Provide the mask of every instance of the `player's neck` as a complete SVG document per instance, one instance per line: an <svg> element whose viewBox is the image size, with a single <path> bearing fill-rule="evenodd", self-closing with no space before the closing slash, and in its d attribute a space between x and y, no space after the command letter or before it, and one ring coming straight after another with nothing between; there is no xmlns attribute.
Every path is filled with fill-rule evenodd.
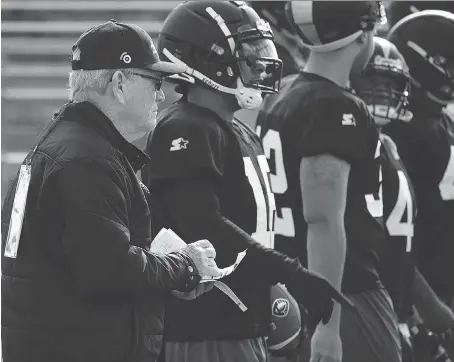
<svg viewBox="0 0 454 362"><path fill-rule="evenodd" d="M335 58L326 54L320 53L311 53L305 66L304 69L305 72L312 73L327 79L335 83L340 87L344 88L348 88L350 74L351 68L351 64L341 57Z"/></svg>
<svg viewBox="0 0 454 362"><path fill-rule="evenodd" d="M229 123L233 121L234 112L238 109L232 105L232 100L224 94L220 93L213 92L212 90L200 87L191 87L187 94L187 98L188 102L192 103L199 106L210 110L217 114L220 118Z"/></svg>

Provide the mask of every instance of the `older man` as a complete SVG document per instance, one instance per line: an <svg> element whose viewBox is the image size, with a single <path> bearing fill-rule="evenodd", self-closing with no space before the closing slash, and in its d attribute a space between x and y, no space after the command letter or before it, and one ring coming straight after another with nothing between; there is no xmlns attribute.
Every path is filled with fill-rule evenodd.
<svg viewBox="0 0 454 362"><path fill-rule="evenodd" d="M161 89L162 77L183 71L178 66L160 61L149 35L137 26L110 21L86 31L72 48L72 71L69 78L70 100L55 116L28 155L7 194L2 212L2 345L4 362L48 362L155 361L161 347L165 295L171 291L189 292L197 288L192 297L205 290L199 283L201 275L220 275L214 261L215 250L206 239L192 244L178 253L155 255L148 251L152 238L150 213L145 195L148 191L138 180L135 173L148 161L148 157L129 142L141 137L153 127L157 110L156 102L165 99Z"/></svg>

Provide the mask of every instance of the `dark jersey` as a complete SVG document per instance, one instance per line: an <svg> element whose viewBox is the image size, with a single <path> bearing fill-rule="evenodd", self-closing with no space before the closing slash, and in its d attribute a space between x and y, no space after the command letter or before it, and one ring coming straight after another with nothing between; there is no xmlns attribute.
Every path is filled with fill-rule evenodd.
<svg viewBox="0 0 454 362"><path fill-rule="evenodd" d="M271 186L275 196L277 209L275 225L276 249L300 257L303 264L307 260L306 248L307 225L303 217L299 175L301 158L324 154L331 154L348 162L351 166L348 184L345 223L347 242L347 252L342 289L345 293L354 293L376 288L379 283L377 268L378 264L378 253L385 237L383 228L370 213L367 208L365 195L378 192L379 186L379 166L374 158L378 141L378 134L372 117L364 103L354 95L331 82L314 74L300 73L291 81L287 81L278 95L267 97L258 117L257 123L265 153L269 160Z"/></svg>
<svg viewBox="0 0 454 362"><path fill-rule="evenodd" d="M226 218L263 245L273 248L274 238L272 230L273 218L275 210L274 199L269 186L269 169L258 137L249 127L235 120L230 124L222 120L212 111L199 107L184 100L180 100L159 114L159 121L147 148L151 160L147 175L152 201L151 205L155 230L163 227L170 228L187 242L208 238L216 247L216 262L219 267L226 267L233 264L240 250L234 250L227 242L221 243L207 236L202 229L183 233L175 221L175 216L166 203L160 196L166 185L173 180L209 178L215 186L222 216ZM266 334L269 326L270 287L264 283L251 284L247 279L246 273L253 274L254 270L246 269L246 258L232 275L223 279L249 309L243 313L227 296L216 288L190 302L171 297L169 301L166 316L165 338L172 340L244 339ZM193 204L193 212L201 214L200 205Z"/></svg>
<svg viewBox="0 0 454 362"><path fill-rule="evenodd" d="M412 315L413 296L414 261L413 252L414 221L416 214L416 205L414 191L409 177L397 151L397 147L388 135L380 134L380 147L377 148L376 159L378 158L380 165L380 176L381 186L378 194L366 195L366 200L370 213L384 224L387 235L381 254L380 273L381 278L393 301L395 311L402 322Z"/></svg>
<svg viewBox="0 0 454 362"><path fill-rule="evenodd" d="M449 116L443 113L430 114L425 110L413 106L413 120L408 123L395 122L389 125L384 129L396 143L415 190L418 207L418 214L415 221L415 232L414 243L418 267L436 293L443 298L454 297L454 284L452 280L454 272L454 125Z"/></svg>

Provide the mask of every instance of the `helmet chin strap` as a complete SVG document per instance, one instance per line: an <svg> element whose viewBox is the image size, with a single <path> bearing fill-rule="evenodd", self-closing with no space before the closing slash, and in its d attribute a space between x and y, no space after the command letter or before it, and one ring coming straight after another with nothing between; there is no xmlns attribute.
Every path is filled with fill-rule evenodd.
<svg viewBox="0 0 454 362"><path fill-rule="evenodd" d="M214 81L198 71L190 67L185 63L173 55L167 48L163 49L163 53L172 63L186 67L184 74L196 78L215 90L221 91L221 92L235 95L238 103L241 108L250 110L258 108L262 102L262 92L253 88L245 87L239 76L237 79L237 88L235 89L224 86ZM181 75L177 78L181 79Z"/></svg>
<svg viewBox="0 0 454 362"><path fill-rule="evenodd" d="M257 109L261 104L263 100L261 91L251 88L245 87L239 76L237 79L237 87L235 95L238 103L241 108L249 110Z"/></svg>

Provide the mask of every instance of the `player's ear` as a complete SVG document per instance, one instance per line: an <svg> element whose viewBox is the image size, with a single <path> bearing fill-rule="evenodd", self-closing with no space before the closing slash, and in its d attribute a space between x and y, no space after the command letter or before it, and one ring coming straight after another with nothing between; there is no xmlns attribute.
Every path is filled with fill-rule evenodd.
<svg viewBox="0 0 454 362"><path fill-rule="evenodd" d="M126 76L120 71L115 71L115 72L112 77L111 81L112 85L112 91L114 96L116 100L122 104L126 104L126 99L125 95L126 87L125 80L126 82Z"/></svg>

